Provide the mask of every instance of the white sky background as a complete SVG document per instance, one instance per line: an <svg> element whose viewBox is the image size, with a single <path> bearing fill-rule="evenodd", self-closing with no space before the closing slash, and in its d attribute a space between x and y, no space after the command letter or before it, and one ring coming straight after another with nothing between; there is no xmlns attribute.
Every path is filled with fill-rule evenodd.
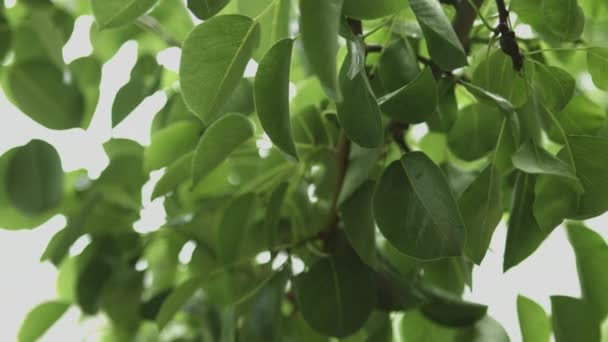
<svg viewBox="0 0 608 342"><path fill-rule="evenodd" d="M112 100L118 89L127 81L136 56L136 44L128 43L104 66L99 106L88 131L77 129L61 132L51 131L35 123L12 105L0 90L0 153L36 138L48 141L59 151L65 171L86 168L92 177L96 177L108 162L101 145L111 137L120 137L133 139L143 144L148 144L151 120L167 99L162 92L158 92L144 101L129 118L113 131L110 123ZM466 296L471 300L489 305L489 313L506 328L513 341L520 341L520 336L516 310L516 295L522 294L538 302L549 312L549 295L580 296L580 292L573 253L563 228L558 228L531 257L505 274L501 272L506 233L504 223L497 230L483 264L474 270L474 291ZM57 216L36 230L11 232L0 229L0 341L14 341L21 322L29 310L42 301L55 299L56 269L49 263L39 263L40 255L53 234L64 226L65 218ZM85 322L84 327L77 309L71 309L61 321L44 336L43 341L96 341L95 327L99 325L99 321ZM74 36L63 51L67 62L79 57L90 54L91 50L87 35L88 27L93 22L91 17L78 18ZM144 225L152 227L165 219L161 201L144 203L145 210ZM159 54L159 61L176 71L179 60L179 53L174 49ZM608 221L607 216L593 220L589 225L608 238L608 230L604 227Z"/></svg>

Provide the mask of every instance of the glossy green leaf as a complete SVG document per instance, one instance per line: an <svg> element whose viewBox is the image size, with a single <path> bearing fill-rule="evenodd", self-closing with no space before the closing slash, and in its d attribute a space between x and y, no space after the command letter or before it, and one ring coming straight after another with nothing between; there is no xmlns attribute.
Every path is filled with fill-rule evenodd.
<svg viewBox="0 0 608 342"><path fill-rule="evenodd" d="M577 267L583 298L589 302L600 319L604 320L608 314L608 296L605 290L608 285L608 275L603 271L603 266L608 259L608 246L602 237L597 233L584 226L583 224L569 223L567 231L570 242L575 252Z"/></svg>
<svg viewBox="0 0 608 342"><path fill-rule="evenodd" d="M385 47L378 61L377 75L388 92L392 92L397 90L407 84L413 81L420 73L420 68L418 64L416 53L408 40L401 38L395 40Z"/></svg>
<svg viewBox="0 0 608 342"><path fill-rule="evenodd" d="M608 48L596 48L590 49L587 53L587 63L589 72L596 87L605 91L608 91Z"/></svg>
<svg viewBox="0 0 608 342"><path fill-rule="evenodd" d="M101 29L121 26L130 23L151 9L159 0L91 0L91 7L96 21Z"/></svg>
<svg viewBox="0 0 608 342"><path fill-rule="evenodd" d="M230 0L188 0L187 5L188 9L198 18L202 20L207 20L220 12L223 8L227 6Z"/></svg>
<svg viewBox="0 0 608 342"><path fill-rule="evenodd" d="M258 117L263 128L271 140L278 148L289 156L296 160L298 159L292 132L291 121L289 106L289 81L291 58L294 39L283 39L275 44L265 55L259 65L254 86L255 92L255 100Z"/></svg>
<svg viewBox="0 0 608 342"><path fill-rule="evenodd" d="M572 179L578 182L578 180L572 167L563 161L554 156L544 149L536 145L531 141L526 141L512 157L513 165L520 170L530 174L546 174L560 176Z"/></svg>
<svg viewBox="0 0 608 342"><path fill-rule="evenodd" d="M473 104L473 105L463 108L451 129L448 135L448 144L450 149L455 155L464 160L470 161L478 159L489 153L496 145L501 127L501 113L495 108L482 104Z"/></svg>
<svg viewBox="0 0 608 342"><path fill-rule="evenodd" d="M437 87L433 74L430 68L425 68L412 82L393 92L384 96L378 100L384 113L397 121L407 123L419 123L425 121L436 109L438 100Z"/></svg>
<svg viewBox="0 0 608 342"><path fill-rule="evenodd" d="M350 17L361 19L373 19L388 16L392 14L395 14L403 10L407 7L407 2L398 0L382 0L371 2L364 0L344 0L343 10L343 14Z"/></svg>
<svg viewBox="0 0 608 342"><path fill-rule="evenodd" d="M551 296L552 325L556 342L566 342L579 341L600 342L600 321L593 311L589 303L585 301L575 298L563 296Z"/></svg>
<svg viewBox="0 0 608 342"><path fill-rule="evenodd" d="M188 121L179 121L157 132L152 136L150 146L146 148L144 155L144 169L151 171L167 166L174 162L188 152L192 151L196 146L199 140L202 130L199 123Z"/></svg>
<svg viewBox="0 0 608 342"><path fill-rule="evenodd" d="M295 283L295 289L299 309L305 321L315 330L325 335L340 337L344 337L353 333L362 327L370 315L375 304L374 289L374 284L371 271L362 263L354 252L350 252L321 259L312 265L310 269L296 278Z"/></svg>
<svg viewBox="0 0 608 342"><path fill-rule="evenodd" d="M373 181L367 181L348 198L340 207L340 213L346 234L353 248L364 262L371 266L375 264L376 259L375 236L375 224L372 209L372 202L375 185Z"/></svg>
<svg viewBox="0 0 608 342"><path fill-rule="evenodd" d="M489 247L494 231L502 217L502 181L500 173L493 165L489 165L482 172L464 192L459 200L459 206L464 222L466 231L465 254L473 261L477 264L481 263Z"/></svg>
<svg viewBox="0 0 608 342"><path fill-rule="evenodd" d="M553 34L566 41L574 41L578 39L583 32L585 21L585 16L582 9L579 5L577 0L542 0L542 15L545 21L545 25Z"/></svg>
<svg viewBox="0 0 608 342"><path fill-rule="evenodd" d="M55 208L61 203L63 196L64 176L60 158L53 146L41 140L33 140L16 150L8 163L6 174L4 179L6 190L11 203L24 214L32 216L40 214Z"/></svg>
<svg viewBox="0 0 608 342"><path fill-rule="evenodd" d="M230 95L236 88L255 49L258 44L260 34L258 24L250 18L239 15L224 15L222 16L214 17L196 27L188 36L183 45L180 66L180 81L184 99L189 108L194 112L207 124L213 122L217 117L222 106L226 104Z"/></svg>
<svg viewBox="0 0 608 342"><path fill-rule="evenodd" d="M541 306L530 299L520 295L517 298L517 311L519 319L520 329L522 336L522 342L549 342L551 334L551 323L547 315Z"/></svg>
<svg viewBox="0 0 608 342"><path fill-rule="evenodd" d="M30 62L16 63L9 67L6 75L11 98L18 107L27 115L35 121L44 126L51 129L61 130L79 127L81 123L84 110L84 99L76 84L72 83L65 83L63 71L47 61Z"/></svg>
<svg viewBox="0 0 608 342"><path fill-rule="evenodd" d="M347 136L360 146L368 148L380 147L384 141L384 130L382 123L380 109L371 89L366 75L361 71L352 79L348 77L348 72L350 65L350 58L347 57L346 61L342 67L340 73L340 87L342 91L343 101L337 104L337 109L338 119Z"/></svg>
<svg viewBox="0 0 608 342"><path fill-rule="evenodd" d="M254 128L250 120L243 116L238 114L229 114L220 119L207 128L197 145L193 159L192 173L193 183L195 185L201 182L205 177L225 160L236 148L247 140L253 137L254 132Z"/></svg>
<svg viewBox="0 0 608 342"><path fill-rule="evenodd" d="M534 191L537 177L532 175L519 172L516 178L511 211L509 217L506 243L503 264L503 271L507 271L524 260L534 252L541 244L548 234L546 231L541 230L534 216L533 209L533 204L535 200L535 195Z"/></svg>
<svg viewBox="0 0 608 342"><path fill-rule="evenodd" d="M391 163L381 176L374 195L374 215L379 229L391 244L404 254L420 259L427 260L461 255L464 247L465 230L463 221L453 194L442 172L427 156L420 152L412 152L403 156L402 160Z"/></svg>
<svg viewBox="0 0 608 342"><path fill-rule="evenodd" d="M524 79L521 74L517 73L514 69L512 61L510 57L500 50L495 50L489 57L478 64L473 73L472 83L480 87L503 97L508 100L516 107L523 105L526 101L527 97L525 88L526 84Z"/></svg>
<svg viewBox="0 0 608 342"><path fill-rule="evenodd" d="M410 0L409 4L417 19L426 40L428 52L434 62L443 70L452 70L467 65L467 59L463 48L440 4L436 1L430 0Z"/></svg>
<svg viewBox="0 0 608 342"><path fill-rule="evenodd" d="M342 94L337 75L337 68L338 36L343 0L300 0L300 11L301 15L300 26L304 51L312 71L318 78L324 90L328 97L337 102L342 101Z"/></svg>
<svg viewBox="0 0 608 342"><path fill-rule="evenodd" d="M44 334L55 322L61 318L68 309L70 305L69 303L54 301L46 302L39 305L30 311L24 320L19 330L18 337L18 342L33 342L39 340Z"/></svg>
<svg viewBox="0 0 608 342"><path fill-rule="evenodd" d="M247 194L236 199L230 203L223 213L216 232L217 242L217 250L220 258L224 264L231 264L238 261L239 252L243 249L242 245L244 244L245 233L250 223L252 214L255 207L255 203L256 199L254 194Z"/></svg>
<svg viewBox="0 0 608 342"><path fill-rule="evenodd" d="M176 313L181 310L186 303L196 292L201 287L202 279L195 277L187 280L177 287L167 298L162 305L157 317L156 322L160 329L163 329Z"/></svg>

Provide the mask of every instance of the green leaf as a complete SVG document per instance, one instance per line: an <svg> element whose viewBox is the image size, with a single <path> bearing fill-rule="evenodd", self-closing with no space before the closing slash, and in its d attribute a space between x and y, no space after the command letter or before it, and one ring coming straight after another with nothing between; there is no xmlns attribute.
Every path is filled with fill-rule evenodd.
<svg viewBox="0 0 608 342"><path fill-rule="evenodd" d="M438 99L438 91L434 76L430 68L425 68L412 82L393 92L384 96L378 100L384 113L397 121L407 123L419 123L425 121L436 110Z"/></svg>
<svg viewBox="0 0 608 342"><path fill-rule="evenodd" d="M320 259L306 272L298 276L295 280L295 290L299 309L305 321L315 330L325 335L339 337L344 337L357 331L363 326L371 313L375 304L374 284L371 272L352 250L346 253L334 255L330 257Z"/></svg>
<svg viewBox="0 0 608 342"><path fill-rule="evenodd" d="M594 312L591 306L588 302L575 298L563 296L552 296L551 299L552 324L556 342L570 342L575 341L596 342L600 342L600 321Z"/></svg>
<svg viewBox="0 0 608 342"><path fill-rule="evenodd" d="M562 69L540 63L535 63L535 67L533 70L533 80L536 92L539 94L541 99L548 108L554 112L560 112L566 106L573 96L576 83L573 77L567 72Z"/></svg>
<svg viewBox="0 0 608 342"><path fill-rule="evenodd" d="M527 100L525 79L518 73L514 69L512 59L501 50L495 50L489 57L478 64L473 73L472 83L477 86L495 94L499 95L508 100L516 107L523 105Z"/></svg>
<svg viewBox="0 0 608 342"><path fill-rule="evenodd" d="M197 144L202 131L200 124L192 121L179 121L159 131L152 135L150 146L146 148L144 155L144 169L148 171L156 170L169 165L177 160L185 154L193 150Z"/></svg>
<svg viewBox="0 0 608 342"><path fill-rule="evenodd" d="M424 260L428 260L461 255L464 248L465 230L463 221L453 194L442 172L427 156L420 152L412 152L404 155L400 161L396 161L390 164L381 177L374 195L374 214L378 227L389 242L401 252L409 256Z"/></svg>
<svg viewBox="0 0 608 342"><path fill-rule="evenodd" d="M8 196L14 206L24 214L31 216L38 215L58 207L63 198L64 175L59 155L52 145L40 140L33 140L16 150L8 163L4 181Z"/></svg>
<svg viewBox="0 0 608 342"><path fill-rule="evenodd" d="M101 297L101 305L103 310L112 321L113 325L129 334L133 334L138 327L140 322L140 298L142 294L144 272L138 272L131 268L119 268L112 276L104 287Z"/></svg>
<svg viewBox="0 0 608 342"><path fill-rule="evenodd" d="M201 288L202 283L202 279L198 277L194 277L187 280L177 287L167 298L163 303L157 317L156 322L161 331L179 310L180 311L189 299L195 294L197 290Z"/></svg>
<svg viewBox="0 0 608 342"><path fill-rule="evenodd" d="M11 48L12 39L13 35L12 30L4 14L0 12L0 62L4 60Z"/></svg>
<svg viewBox="0 0 608 342"><path fill-rule="evenodd" d="M543 308L532 300L520 295L517 298L517 309L522 337L522 342L549 342L551 334L551 324L549 319Z"/></svg>
<svg viewBox="0 0 608 342"><path fill-rule="evenodd" d="M304 51L312 72L317 76L327 96L336 102L342 101L342 95L337 75L337 68L338 36L343 0L300 0L300 11L301 15L300 26Z"/></svg>
<svg viewBox="0 0 608 342"><path fill-rule="evenodd" d="M588 70L596 87L605 91L608 91L608 48L594 48L587 51L587 60Z"/></svg>
<svg viewBox="0 0 608 342"><path fill-rule="evenodd" d="M197 145L193 159L192 170L193 185L195 186L199 183L212 171L218 166L240 145L254 136L254 128L249 119L239 114L228 114L217 121L207 128Z"/></svg>
<svg viewBox="0 0 608 342"><path fill-rule="evenodd" d="M289 37L290 22L292 7L292 0L238 0L237 5L239 13L256 19L260 26L261 33L259 46L253 55L256 60L260 61L269 48L281 39Z"/></svg>
<svg viewBox="0 0 608 342"><path fill-rule="evenodd" d="M254 88L256 108L259 120L264 130L268 135L271 141L282 151L292 158L296 160L298 159L292 132L289 104L289 81L291 57L294 39L286 38L276 43L265 55L259 65L255 81Z"/></svg>
<svg viewBox="0 0 608 342"><path fill-rule="evenodd" d="M160 84L163 70L161 66L157 64L155 56L151 55L144 55L139 58L131 73L131 79L117 92L112 108L112 126L114 127L124 120L145 98L153 94L157 89Z"/></svg>
<svg viewBox="0 0 608 342"><path fill-rule="evenodd" d="M566 134L567 135L596 135L602 128L606 126L606 112L603 108L582 95L575 95L562 111L556 114L557 120ZM565 143L563 136L561 135L559 127L552 121L548 133L550 139L561 144Z"/></svg>
<svg viewBox="0 0 608 342"><path fill-rule="evenodd" d="M409 41L403 38L398 38L385 47L379 59L378 64L377 75L388 92L392 92L415 80L419 76L420 72L416 54Z"/></svg>
<svg viewBox="0 0 608 342"><path fill-rule="evenodd" d="M281 215L281 211L284 203L288 188L288 183L282 183L274 189L266 206L266 210L264 224L264 231L266 235L266 240L269 248L273 248L275 246L278 239Z"/></svg>
<svg viewBox="0 0 608 342"><path fill-rule="evenodd" d="M91 0L91 8L96 21L100 28L103 29L125 25L130 23L151 9L159 0Z"/></svg>
<svg viewBox="0 0 608 342"><path fill-rule="evenodd" d="M565 162L552 155L546 150L536 145L531 141L526 141L515 153L512 157L513 165L520 170L530 174L546 174L566 177L578 182L578 179L572 167Z"/></svg>
<svg viewBox="0 0 608 342"><path fill-rule="evenodd" d="M84 109L83 118L81 122L81 126L84 130L89 126L97 107L100 94L100 88L102 73L102 63L93 55L80 58L73 61L68 66L75 80L75 82L84 96Z"/></svg>
<svg viewBox="0 0 608 342"><path fill-rule="evenodd" d="M568 41L574 41L578 39L583 32L585 21L585 16L582 9L578 4L578 0L542 0L542 15L545 21L546 27L554 34L563 40Z"/></svg>
<svg viewBox="0 0 608 342"><path fill-rule="evenodd" d="M359 19L375 19L395 14L407 8L407 2L398 0L380 0L372 2L365 0L344 0L344 3L342 11L344 15Z"/></svg>
<svg viewBox="0 0 608 342"><path fill-rule="evenodd" d="M350 244L364 262L371 266L375 265L376 259L375 236L375 225L372 208L373 193L375 186L374 182L370 181L366 181L340 206L340 214L346 235L350 242Z"/></svg>
<svg viewBox="0 0 608 342"><path fill-rule="evenodd" d="M53 301L40 304L29 312L23 322L19 330L18 337L18 342L33 342L39 340L50 327L58 320L59 320L68 309L70 305L69 303L54 301Z"/></svg>
<svg viewBox="0 0 608 342"><path fill-rule="evenodd" d="M217 241L217 251L220 258L224 264L231 264L238 261L237 259L242 249L246 232L251 221L256 202L256 196L250 193L242 196L232 201L224 211L216 233Z"/></svg>
<svg viewBox="0 0 608 342"><path fill-rule="evenodd" d="M348 56L340 71L340 86L343 98L343 101L337 104L337 109L338 119L347 136L361 147L372 148L381 146L384 142L384 130L382 123L380 109L370 87L367 77L364 72L360 72L352 79L348 77L348 72L350 65L350 59Z"/></svg>
<svg viewBox="0 0 608 342"><path fill-rule="evenodd" d="M484 342L488 341L497 342L509 342L510 338L504 328L495 320L489 316L486 316L480 320L473 326L459 332L454 341L455 342Z"/></svg>
<svg viewBox="0 0 608 342"><path fill-rule="evenodd" d="M226 104L230 95L238 85L248 62L258 44L260 34L258 24L250 18L239 15L224 15L222 16L214 17L196 27L188 36L183 45L180 66L180 81L184 99L189 108L194 112L207 124L213 122L217 117L222 106Z"/></svg>
<svg viewBox="0 0 608 342"><path fill-rule="evenodd" d="M533 209L533 204L535 201L535 195L534 191L537 177L536 176L519 172L516 178L511 211L509 217L506 243L504 255L503 266L504 272L523 261L537 249L547 236L548 232L541 230L534 216Z"/></svg>
<svg viewBox="0 0 608 342"><path fill-rule="evenodd" d="M443 70L453 70L467 65L467 60L465 51L451 25L439 2L432 0L410 0L409 4L416 17L424 35L426 41L429 54L434 62Z"/></svg>
<svg viewBox="0 0 608 342"><path fill-rule="evenodd" d="M497 169L493 165L489 165L484 170L463 193L459 200L459 206L464 222L466 231L465 254L473 261L479 265L483 259L489 247L494 231L502 217L502 181L501 176Z"/></svg>
<svg viewBox="0 0 608 342"><path fill-rule="evenodd" d="M462 109L457 118L448 135L448 145L451 151L458 157L464 160L471 161L481 158L495 148L501 128L501 113L495 108L482 104L473 104Z"/></svg>
<svg viewBox="0 0 608 342"><path fill-rule="evenodd" d="M219 13L223 8L227 6L230 0L188 0L187 5L188 9L198 18L202 20L207 20Z"/></svg>
<svg viewBox="0 0 608 342"><path fill-rule="evenodd" d="M464 301L454 295L439 290L439 289L427 287L428 288L422 288L424 296L423 303L419 310L429 319L434 322L444 326L455 327L464 327L472 325L484 317L487 311L487 306L475 303Z"/></svg>
<svg viewBox="0 0 608 342"><path fill-rule="evenodd" d="M95 315L98 311L100 303L100 297L104 287L112 274L112 267L109 263L109 261L103 260L99 255L93 255L92 260L88 260L86 264L82 265L77 279L76 294L76 299L79 306L83 313L90 315ZM89 247L93 247L91 244Z"/></svg>
<svg viewBox="0 0 608 342"><path fill-rule="evenodd" d="M589 302L593 307L595 313L603 321L608 314L608 296L605 290L608 285L608 275L603 270L604 265L608 260L608 246L602 237L597 233L579 223L568 223L567 228L568 236L575 253L578 273L583 298Z"/></svg>
<svg viewBox="0 0 608 342"><path fill-rule="evenodd" d="M383 152L383 148L371 149L365 149L355 144L351 144L351 154L349 162L349 166L346 172L338 201L338 204L341 204L347 199L368 179Z"/></svg>
<svg viewBox="0 0 608 342"><path fill-rule="evenodd" d="M8 90L13 101L23 112L35 121L44 126L51 129L61 130L79 127L81 123L84 110L84 99L76 84L65 82L63 71L47 61L33 61L29 62L15 63L8 68L7 73Z"/></svg>

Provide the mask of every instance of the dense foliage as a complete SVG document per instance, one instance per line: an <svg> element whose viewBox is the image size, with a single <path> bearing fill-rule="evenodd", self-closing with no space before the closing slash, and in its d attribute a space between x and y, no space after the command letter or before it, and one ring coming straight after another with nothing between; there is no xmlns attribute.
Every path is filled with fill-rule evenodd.
<svg viewBox="0 0 608 342"><path fill-rule="evenodd" d="M153 121L150 146L113 138L103 146L111 162L99 177L91 180L84 171L64 173L58 153L51 144L37 139L6 152L0 159L0 227L13 230L34 228L61 213L68 222L49 242L41 257L59 268L58 300L38 305L25 319L18 340L35 341L73 305L87 316L102 314L109 319L104 341L220 341L224 342L321 341L373 342L406 341L509 341L509 336L483 305L461 299L466 287L473 287L472 269L483 261L496 227L504 217L508 226L504 264L505 273L529 257L564 219L577 263L583 298L551 296L551 319L537 303L519 296L517 306L524 342L569 341L600 342L600 325L608 314L608 244L581 222L608 212L608 128L606 117L608 82L608 1L600 0L408 0L20 0L7 9L0 3L0 53L3 92L25 115L51 130L87 129L99 99L102 67L126 41L136 40L139 55L128 82L118 92L112 105L112 126L120 124L145 98L162 89L169 99ZM139 233L133 228L142 208L142 189L153 171L163 169L151 197L164 199L166 223L153 232ZM95 20L90 32L93 54L67 63L61 54L79 16L92 14ZM170 47L182 49L179 76L159 65L155 54ZM187 242L196 246L189 263L180 263L177 256ZM70 247L84 235L91 241L80 254L70 254ZM258 63L254 79L242 76L252 60ZM421 127L429 128L421 138L411 133Z"/></svg>

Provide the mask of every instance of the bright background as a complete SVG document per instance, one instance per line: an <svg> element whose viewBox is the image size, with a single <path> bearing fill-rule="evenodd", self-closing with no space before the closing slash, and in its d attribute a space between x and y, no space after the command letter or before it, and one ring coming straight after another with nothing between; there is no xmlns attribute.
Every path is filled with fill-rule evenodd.
<svg viewBox="0 0 608 342"><path fill-rule="evenodd" d="M108 162L101 145L112 137L130 138L144 145L148 145L152 117L165 104L166 96L160 91L146 99L130 117L112 131L111 124L111 112L112 100L118 89L128 81L130 70L135 63L137 46L133 41L124 45L114 58L104 65L99 104L89 130L75 129L59 132L51 131L34 122L12 105L0 90L0 154L15 146L23 145L33 138L42 139L51 143L59 151L65 171L86 169L91 177L97 177ZM474 290L466 295L468 299L489 305L489 314L495 318L505 327L513 341L521 341L516 310L516 296L522 294L538 302L549 312L551 295L581 296L573 253L563 227L557 228L535 253L523 263L503 275L502 270L503 255L506 237L506 228L502 223L495 233L489 251L480 267L474 268ZM50 238L65 225L65 218L57 216L38 228L30 231L8 231L0 229L0 341L16 341L16 335L22 320L30 309L40 302L55 298L55 280L57 273L51 263L40 263L39 258ZM82 321L78 309L71 309L41 340L50 342L96 341L99 326L104 324L103 319ZM91 53L92 49L88 40L88 29L93 22L92 17L81 17L77 20L74 34L64 49L64 59L68 62ZM144 208L141 221L135 226L139 230L150 230L158 227L165 221L162 200L148 202L151 183L144 188ZM175 72L179 61L179 49L166 49L158 55L159 62ZM607 238L608 230L603 228L608 222L608 215L588 222L591 227ZM86 246L87 240L79 240L73 248L74 254ZM425 126L417 125L413 135L422 135L426 130ZM247 73L252 76L255 72L255 65L249 65ZM15 0L6 0L7 7Z"/></svg>

